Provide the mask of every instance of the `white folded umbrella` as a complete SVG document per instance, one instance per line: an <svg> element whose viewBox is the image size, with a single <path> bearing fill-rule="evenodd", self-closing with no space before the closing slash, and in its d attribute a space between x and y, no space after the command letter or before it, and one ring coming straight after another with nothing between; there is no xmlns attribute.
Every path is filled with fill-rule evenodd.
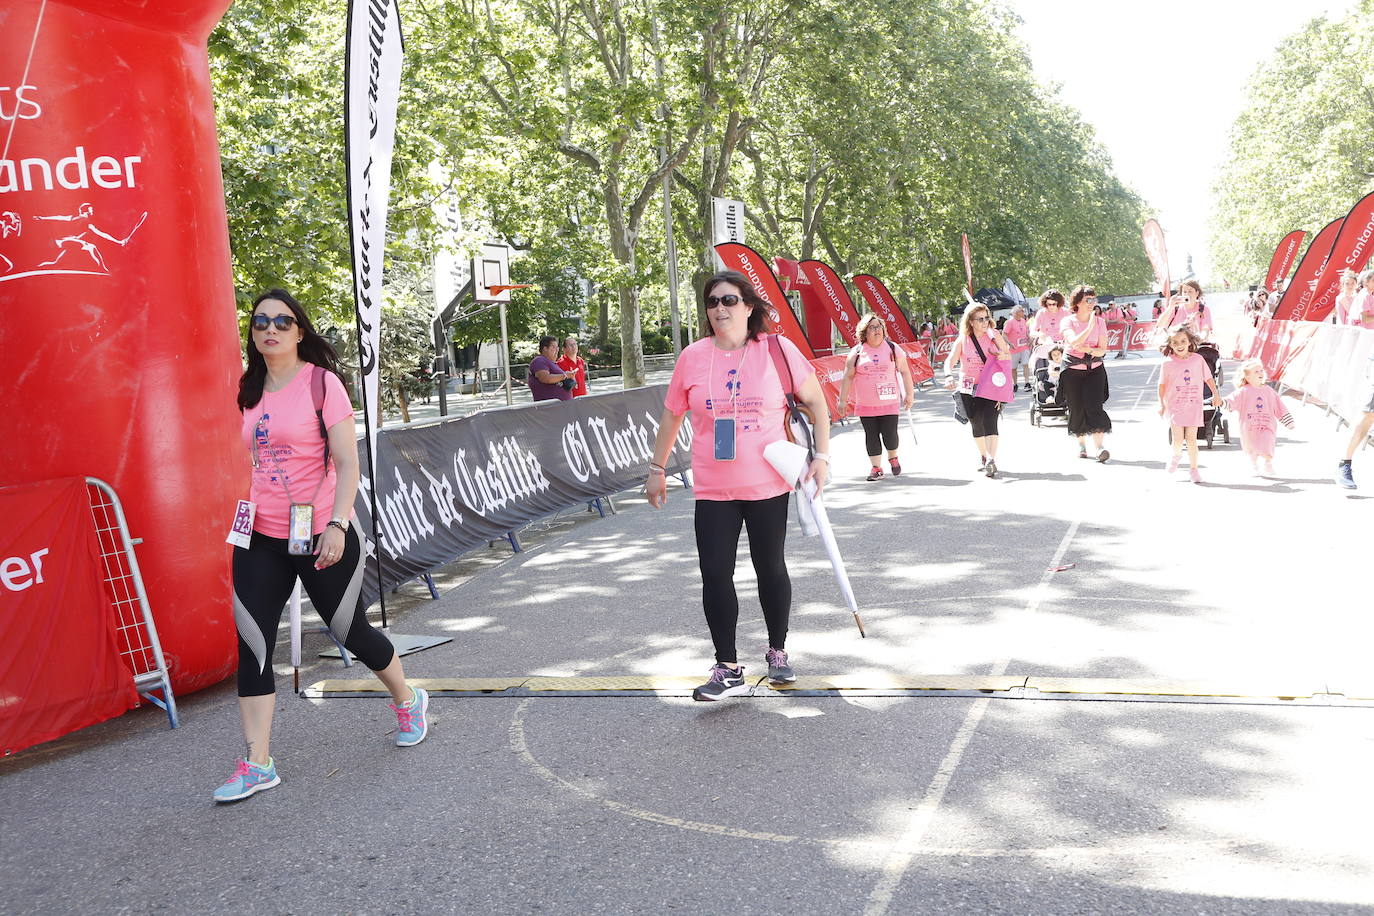
<svg viewBox="0 0 1374 916"><path fill-rule="evenodd" d="M785 481L790 482L798 491L805 510L809 510L829 559L838 585L846 604L851 611L861 636L866 639L864 626L858 611L857 602L821 497L812 481L800 483L808 468L808 452L805 447L785 440L778 440L765 447L764 456Z"/></svg>
<svg viewBox="0 0 1374 916"><path fill-rule="evenodd" d="M293 589L289 603L289 623L291 646L291 660L293 667L293 676L294 690L298 695L300 691L299 680L299 669L301 665L302 645L301 620L301 586L298 579Z"/></svg>

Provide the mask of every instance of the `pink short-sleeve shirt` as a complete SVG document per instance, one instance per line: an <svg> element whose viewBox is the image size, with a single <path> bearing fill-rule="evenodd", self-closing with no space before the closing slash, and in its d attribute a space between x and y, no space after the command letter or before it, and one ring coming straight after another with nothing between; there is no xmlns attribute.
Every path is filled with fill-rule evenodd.
<svg viewBox="0 0 1374 916"><path fill-rule="evenodd" d="M275 392L264 392L260 402L242 413L241 438L256 462L252 472L250 499L256 504L254 530L269 537L288 538L290 504L310 502L314 494L313 534L322 534L333 513L336 476L332 461L326 473L323 460L325 440L320 433L311 390L312 365L307 363L285 387ZM344 385L334 373L325 371L322 415L327 429L344 420L352 422L354 412Z"/></svg>
<svg viewBox="0 0 1374 916"><path fill-rule="evenodd" d="M693 436L692 459L695 499L716 501L769 499L792 490L762 456L765 445L786 438L784 387L788 380L780 380L769 351L768 335L763 334L737 351L717 349L711 336L698 340L682 351L670 381L664 407L677 415L689 412ZM715 460L715 419L735 418L736 458L728 461ZM794 344L779 335L779 341L798 391L815 370Z"/></svg>
<svg viewBox="0 0 1374 916"><path fill-rule="evenodd" d="M862 417L884 416L898 413L902 398L902 385L893 352L894 348L885 341L875 348L861 343L851 353L851 358L857 353L855 368L855 384L856 415ZM905 354L899 354L904 360Z"/></svg>

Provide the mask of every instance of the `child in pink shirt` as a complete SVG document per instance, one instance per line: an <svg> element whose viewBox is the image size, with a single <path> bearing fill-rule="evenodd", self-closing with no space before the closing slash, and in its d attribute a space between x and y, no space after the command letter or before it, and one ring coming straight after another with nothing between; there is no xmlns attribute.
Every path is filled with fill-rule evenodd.
<svg viewBox="0 0 1374 916"><path fill-rule="evenodd" d="M1240 379L1235 390L1227 400L1227 406L1240 415L1241 443L1256 473L1260 473L1259 462L1263 460L1263 472L1266 477L1275 474L1272 461L1279 423L1291 430L1294 426L1293 417L1276 392L1267 386L1262 360L1251 358L1240 365Z"/></svg>
<svg viewBox="0 0 1374 916"><path fill-rule="evenodd" d="M1190 477L1194 483L1202 483L1198 468L1197 430L1204 420L1203 399L1204 385L1212 390L1214 406L1221 403L1219 391L1206 360L1197 352L1199 341L1190 328L1183 326L1172 333L1162 351L1166 356L1158 389L1161 416L1167 416L1171 428L1172 456L1166 469L1172 474L1178 467L1183 446L1187 444L1190 460Z"/></svg>
<svg viewBox="0 0 1374 916"><path fill-rule="evenodd" d="M1025 318L1024 310L1018 306L1013 311L1012 316L1003 326L1003 333L1010 347L1013 366L1013 377L1019 367L1026 391L1032 390L1030 367L1030 328Z"/></svg>

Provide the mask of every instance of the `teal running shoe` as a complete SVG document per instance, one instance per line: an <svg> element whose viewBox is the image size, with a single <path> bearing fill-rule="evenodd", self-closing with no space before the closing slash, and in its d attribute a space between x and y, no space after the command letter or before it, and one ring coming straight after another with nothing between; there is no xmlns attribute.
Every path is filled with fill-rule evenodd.
<svg viewBox="0 0 1374 916"><path fill-rule="evenodd" d="M221 803L240 801L258 792L266 790L278 785L281 781L275 769L274 759L270 758L265 766L254 764L241 757L237 768L228 780L213 793L214 801Z"/></svg>
<svg viewBox="0 0 1374 916"><path fill-rule="evenodd" d="M427 710L429 699L428 691L412 686L413 696L408 704L403 705L387 704L396 713L398 725L396 745L400 747L413 746L423 741L427 735Z"/></svg>

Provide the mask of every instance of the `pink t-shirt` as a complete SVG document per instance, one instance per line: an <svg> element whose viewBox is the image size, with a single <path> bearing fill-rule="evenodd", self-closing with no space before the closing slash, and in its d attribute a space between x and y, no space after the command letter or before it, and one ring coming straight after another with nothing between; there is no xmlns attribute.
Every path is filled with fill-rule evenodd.
<svg viewBox="0 0 1374 916"><path fill-rule="evenodd" d="M1350 313L1350 323L1367 329L1374 328L1374 293L1366 292L1361 292L1356 294Z"/></svg>
<svg viewBox="0 0 1374 916"><path fill-rule="evenodd" d="M333 515L336 476L332 460L326 474L323 462L324 444L315 415L311 387L312 365L307 363L285 387L275 392L264 392L260 402L242 413L241 437L250 454L257 457L252 473L250 498L256 505L254 530L269 537L284 538L289 537L289 506L294 502L305 503L314 495L313 534L322 533ZM325 372L322 414L327 428L345 420L352 421L353 409L343 383L331 372Z"/></svg>
<svg viewBox="0 0 1374 916"><path fill-rule="evenodd" d="M1067 313L1063 308L1055 309L1045 307L1036 313L1034 327L1037 335L1048 338L1056 342L1062 342L1063 336L1061 329L1062 322Z"/></svg>
<svg viewBox="0 0 1374 916"><path fill-rule="evenodd" d="M1276 392L1267 386L1245 384L1238 386L1228 400L1228 405L1240 415L1240 432L1243 449L1250 455L1273 457L1279 422L1291 428L1293 422L1291 413Z"/></svg>
<svg viewBox="0 0 1374 916"><path fill-rule="evenodd" d="M972 394L986 361L978 355L978 350L973 341L973 335L963 339L960 363L960 385L959 390L965 393ZM986 332L978 341L987 357L994 357L997 352L997 346L992 335Z"/></svg>
<svg viewBox="0 0 1374 916"><path fill-rule="evenodd" d="M765 445L786 438L784 387L788 380L780 380L770 353L767 334L760 334L758 339L735 351L718 350L710 336L697 341L683 350L675 366L664 407L678 416L689 411L693 436L692 457L695 499L716 501L769 499L792 490L762 456ZM736 457L726 462L714 458L714 419L735 417ZM815 370L794 344L779 335L780 343L798 391Z"/></svg>
<svg viewBox="0 0 1374 916"><path fill-rule="evenodd" d="M1200 304L1192 308L1180 307L1171 307L1167 323L1168 327L1190 326L1196 334L1204 339L1213 329L1211 310L1204 307Z"/></svg>
<svg viewBox="0 0 1374 916"><path fill-rule="evenodd" d="M1164 389L1166 416L1172 426L1189 427L1201 426L1203 419L1203 403L1206 381L1212 375L1204 357L1197 353L1191 353L1179 359L1171 354L1163 362L1161 378Z"/></svg>
<svg viewBox="0 0 1374 916"><path fill-rule="evenodd" d="M1059 340L1071 341L1076 339L1088 329L1090 323L1095 325L1095 331L1089 335L1083 343L1087 346L1100 349L1107 347L1108 334L1105 321L1099 316L1092 316L1085 322L1078 319L1070 312L1061 322ZM1085 350L1076 350L1071 348L1066 350L1066 355L1079 358L1087 355ZM1088 369L1083 365L1070 365L1069 369ZM1093 367L1100 364L1095 358Z"/></svg>
<svg viewBox="0 0 1374 916"><path fill-rule="evenodd" d="M1026 321L1013 318L1007 321L1003 328L1003 332L1009 343L1011 352L1016 354L1030 349L1029 338L1029 326Z"/></svg>
<svg viewBox="0 0 1374 916"><path fill-rule="evenodd" d="M856 415L862 417L893 415L898 413L902 400L902 384L893 355L893 348L884 342L877 347L860 344L851 351L851 357L857 353L854 383L855 389Z"/></svg>
<svg viewBox="0 0 1374 916"><path fill-rule="evenodd" d="M1337 296L1334 308L1334 323L1338 325L1358 324L1358 314L1352 309L1352 305L1360 299L1363 294L1358 290L1347 295L1343 294Z"/></svg>

